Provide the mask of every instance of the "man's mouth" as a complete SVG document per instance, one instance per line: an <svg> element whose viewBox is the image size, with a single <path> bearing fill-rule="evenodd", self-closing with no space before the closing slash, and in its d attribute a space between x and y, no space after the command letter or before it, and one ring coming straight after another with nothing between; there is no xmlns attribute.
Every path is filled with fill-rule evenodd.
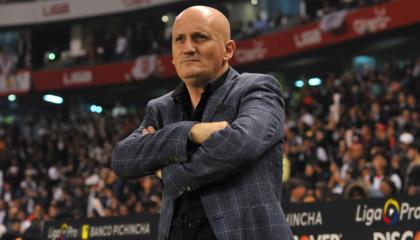
<svg viewBox="0 0 420 240"><path fill-rule="evenodd" d="M184 60L180 63L194 62L198 62L200 60L194 59L187 59L189 60Z"/></svg>

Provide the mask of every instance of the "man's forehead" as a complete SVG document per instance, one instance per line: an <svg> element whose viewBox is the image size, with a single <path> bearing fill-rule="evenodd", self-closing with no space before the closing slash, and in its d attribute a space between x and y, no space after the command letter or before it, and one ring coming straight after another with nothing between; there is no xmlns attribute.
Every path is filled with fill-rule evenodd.
<svg viewBox="0 0 420 240"><path fill-rule="evenodd" d="M177 35L181 32L188 33L195 31L204 31L221 34L225 37L222 38L230 39L230 28L229 23L226 17L219 11L215 9L203 6L195 6L187 9L182 12L176 17L172 30L172 35Z"/></svg>
<svg viewBox="0 0 420 240"><path fill-rule="evenodd" d="M212 31L212 28L206 25L201 24L197 23L193 23L191 24L185 25L181 25L177 26L172 29L172 35L187 34L195 33L204 32L206 33Z"/></svg>
<svg viewBox="0 0 420 240"><path fill-rule="evenodd" d="M178 16L175 21L172 29L198 28L197 27L201 26L205 26L210 27L213 23L213 17L208 15L203 15L198 13L194 13L190 14L191 13L186 13Z"/></svg>

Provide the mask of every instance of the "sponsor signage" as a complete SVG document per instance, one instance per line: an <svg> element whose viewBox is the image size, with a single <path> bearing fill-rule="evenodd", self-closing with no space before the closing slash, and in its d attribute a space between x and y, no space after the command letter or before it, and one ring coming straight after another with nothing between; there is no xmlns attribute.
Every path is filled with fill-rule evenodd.
<svg viewBox="0 0 420 240"><path fill-rule="evenodd" d="M129 8L135 7L148 5L148 4L152 3L152 0L121 0L124 6L128 7Z"/></svg>
<svg viewBox="0 0 420 240"><path fill-rule="evenodd" d="M360 201L354 201L346 200L330 202L324 202L309 204L289 204L283 206L287 220L292 229L295 240L347 240L360 239L367 240L371 239L376 240L420 240L420 196L408 198L393 198L385 199L379 198Z"/></svg>
<svg viewBox="0 0 420 240"><path fill-rule="evenodd" d="M237 49L234 56L234 60L239 64L250 62L254 62L260 60L264 60L266 56L266 54L268 50L266 46L264 41L258 39L253 41L249 42L251 44L243 44L238 46L242 46L241 47Z"/></svg>
<svg viewBox="0 0 420 240"><path fill-rule="evenodd" d="M307 211L303 212L294 212L286 214L286 217L288 222L291 227L310 226L322 226L323 223L322 218L322 212L320 211L306 212Z"/></svg>
<svg viewBox="0 0 420 240"><path fill-rule="evenodd" d="M375 7L371 13L371 16L365 16L356 18L353 22L353 28L356 34L361 35L367 33L371 33L386 29L391 21L392 21L392 17L387 14L387 8L383 7Z"/></svg>
<svg viewBox="0 0 420 240"><path fill-rule="evenodd" d="M65 2L61 3L55 3L48 5L42 6L42 16L47 18L48 17L58 16L61 15L65 15L69 13L70 13L70 7L69 3Z"/></svg>
<svg viewBox="0 0 420 240"><path fill-rule="evenodd" d="M119 239L130 240L132 239L153 240L157 238L158 224L159 215L149 215L144 214L140 215L137 215L122 217L102 218L61 221L49 221L45 223L43 231L43 239L54 240L64 239L69 240L75 239L82 240Z"/></svg>
<svg viewBox="0 0 420 240"><path fill-rule="evenodd" d="M357 204L356 211L355 220L357 223L361 223L367 226L378 224L393 225L403 224L404 222L417 221L420 223L420 202L414 204L410 202L404 201L399 201L393 198L387 200L383 206L378 206L374 207L367 204Z"/></svg>
<svg viewBox="0 0 420 240"><path fill-rule="evenodd" d="M372 240L420 240L420 231L415 232L410 230L406 231L395 231L379 232L375 232L374 231Z"/></svg>
<svg viewBox="0 0 420 240"><path fill-rule="evenodd" d="M315 29L311 29L300 32L294 34L293 39L294 37L294 43L296 48L301 48L307 46L309 46L321 43L322 41L322 37L321 30L318 28L313 28Z"/></svg>
<svg viewBox="0 0 420 240"><path fill-rule="evenodd" d="M170 59L160 58L154 55L140 57L134 61L98 65L91 67L87 67L69 68L57 70L53 70L34 72L32 78L34 89L40 91L53 90L67 88L81 88L92 87L111 84L125 83L142 80L153 77L165 77L165 74L172 74L169 69L173 69L170 63Z"/></svg>
<svg viewBox="0 0 420 240"><path fill-rule="evenodd" d="M342 234L331 233L327 233L325 234L315 234L296 236L295 234L294 239L295 240L339 240L343 239L342 236Z"/></svg>
<svg viewBox="0 0 420 240"><path fill-rule="evenodd" d="M380 198L354 201L350 200L345 200L329 202L320 202L309 204L283 204L285 214L294 235L294 240L353 240L357 239L364 240L420 240L420 196L413 197L384 199ZM85 240L108 239L130 239L154 240L157 236L159 215L150 215L144 214L121 217L52 221L48 221L44 224L43 233L43 239L54 240L64 239L68 240L79 239Z"/></svg>

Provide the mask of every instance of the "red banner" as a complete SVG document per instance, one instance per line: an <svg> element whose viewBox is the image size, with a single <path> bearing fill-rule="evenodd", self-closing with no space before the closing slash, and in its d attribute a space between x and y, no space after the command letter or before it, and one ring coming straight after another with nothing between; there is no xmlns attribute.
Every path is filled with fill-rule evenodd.
<svg viewBox="0 0 420 240"><path fill-rule="evenodd" d="M358 38L364 35L398 28L420 22L420 0L396 0L389 2L347 12L340 12L326 16L323 20L285 31L278 32L239 42L237 46L237 50L231 64L238 65L246 63L263 61L269 59L278 58L294 54L311 49L323 47ZM170 56L145 56L132 61L86 67L72 68L35 72L32 77L35 90L48 90L65 88L88 87L110 84L119 84L131 81L136 81L151 77L163 78L174 77L176 73L172 65Z"/></svg>
<svg viewBox="0 0 420 240"><path fill-rule="evenodd" d="M36 72L32 76L35 90L49 90L67 88L81 88L112 84L118 84L142 80L153 77L162 78L173 76L175 75L173 68L168 57L159 57L155 55L149 56L142 56L133 61L97 65L92 67L85 67L69 68L57 70L52 70Z"/></svg>

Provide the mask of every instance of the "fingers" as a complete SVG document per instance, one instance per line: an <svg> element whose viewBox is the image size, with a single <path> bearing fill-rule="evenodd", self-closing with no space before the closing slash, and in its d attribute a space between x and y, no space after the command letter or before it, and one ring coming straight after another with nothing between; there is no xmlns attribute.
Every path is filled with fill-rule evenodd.
<svg viewBox="0 0 420 240"><path fill-rule="evenodd" d="M162 179L162 174L160 169L156 171L155 174L158 178Z"/></svg>
<svg viewBox="0 0 420 240"><path fill-rule="evenodd" d="M153 128L155 127L150 126L146 129L150 132L148 133L153 133L157 131Z"/></svg>
<svg viewBox="0 0 420 240"><path fill-rule="evenodd" d="M230 124L226 121L221 121L219 122L213 122L208 124L210 124L214 127L214 131L215 129L216 131L224 129L228 127L229 125Z"/></svg>
<svg viewBox="0 0 420 240"><path fill-rule="evenodd" d="M230 126L228 122L226 121L221 121L223 122L219 122L221 123L221 127L222 129L226 128Z"/></svg>
<svg viewBox="0 0 420 240"><path fill-rule="evenodd" d="M143 135L147 135L155 132L157 131L153 128L155 127L150 126L148 127L143 129L142 132Z"/></svg>

